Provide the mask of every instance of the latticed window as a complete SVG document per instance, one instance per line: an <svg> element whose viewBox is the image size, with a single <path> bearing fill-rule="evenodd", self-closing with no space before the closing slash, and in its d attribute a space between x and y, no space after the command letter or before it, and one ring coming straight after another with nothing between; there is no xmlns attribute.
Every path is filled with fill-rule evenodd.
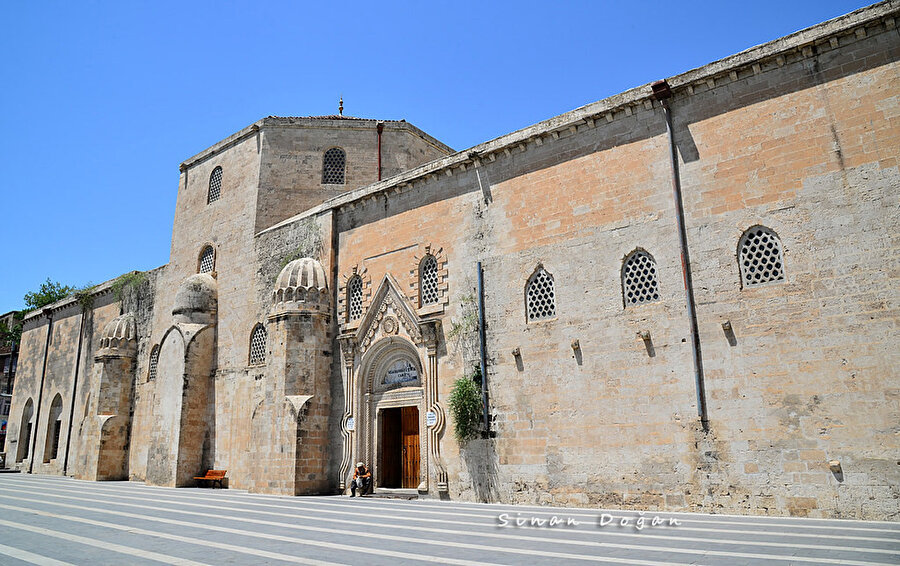
<svg viewBox="0 0 900 566"><path fill-rule="evenodd" d="M739 262L743 283L747 286L752 286L774 281L784 280L784 273L782 247L779 237L771 229L761 226L755 226L745 232L739 243Z"/></svg>
<svg viewBox="0 0 900 566"><path fill-rule="evenodd" d="M212 246L206 246L201 253L199 264L199 273L210 273L214 271L215 263L215 254Z"/></svg>
<svg viewBox="0 0 900 566"><path fill-rule="evenodd" d="M212 172L209 179L208 204L209 204L218 200L220 196L222 176L223 171L221 167L216 167Z"/></svg>
<svg viewBox="0 0 900 566"><path fill-rule="evenodd" d="M339 148L333 148L326 151L323 158L323 184L344 184L345 180L345 160L346 162L345 152Z"/></svg>
<svg viewBox="0 0 900 566"><path fill-rule="evenodd" d="M528 283L526 289L526 296L527 318L528 322L544 319L551 318L556 315L554 282L553 276L541 267L537 270Z"/></svg>
<svg viewBox="0 0 900 566"><path fill-rule="evenodd" d="M362 317L362 290L363 284L362 279L358 274L349 280L347 286L347 312L348 320L356 320Z"/></svg>
<svg viewBox="0 0 900 566"><path fill-rule="evenodd" d="M420 264L419 274L420 300L421 306L438 303L438 267L436 257L429 254L424 257Z"/></svg>
<svg viewBox="0 0 900 566"><path fill-rule="evenodd" d="M254 328L251 334L249 356L249 365L256 365L265 363L266 357L266 346L267 332L265 327L261 324L257 324Z"/></svg>
<svg viewBox="0 0 900 566"><path fill-rule="evenodd" d="M659 295L656 263L648 252L637 250L627 257L622 267L622 286L625 306L658 301Z"/></svg>
<svg viewBox="0 0 900 566"><path fill-rule="evenodd" d="M148 376L148 381L155 380L157 375L157 370L159 355L159 346L155 345L151 350L149 361Z"/></svg>

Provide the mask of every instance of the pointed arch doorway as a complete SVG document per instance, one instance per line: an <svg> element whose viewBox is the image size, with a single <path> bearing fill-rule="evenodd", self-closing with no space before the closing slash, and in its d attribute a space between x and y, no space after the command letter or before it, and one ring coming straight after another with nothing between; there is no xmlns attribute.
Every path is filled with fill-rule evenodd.
<svg viewBox="0 0 900 566"><path fill-rule="evenodd" d="M358 327L339 336L344 364L345 411L341 424L341 433L345 440L341 463L341 489L350 484L354 462L364 461L372 468L375 488L397 485L417 489L420 493L435 490L442 493L448 493L447 472L440 454L440 439L445 423L444 410L438 398L438 347L442 336L440 320L422 319L400 290L401 286L390 274L386 273Z"/></svg>
<svg viewBox="0 0 900 566"><path fill-rule="evenodd" d="M365 358L361 374L361 422L357 455L373 465L375 488L427 489L427 467L425 436L420 433L424 428L424 406L423 367L415 346L407 340L394 336L379 341Z"/></svg>

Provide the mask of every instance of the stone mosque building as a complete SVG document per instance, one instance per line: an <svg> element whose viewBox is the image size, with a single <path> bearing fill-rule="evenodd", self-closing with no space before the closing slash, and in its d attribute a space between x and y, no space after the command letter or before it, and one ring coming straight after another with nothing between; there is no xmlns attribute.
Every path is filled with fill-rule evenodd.
<svg viewBox="0 0 900 566"><path fill-rule="evenodd" d="M227 487L282 495L346 493L355 460L371 464L378 489L404 489L439 498L620 508L900 520L900 268L900 62L899 1L888 0L674 77L650 83L457 153L407 122L334 116L263 118L182 163L169 262L153 271L129 274L30 314L25 323L5 450L10 468L96 480L134 480L162 486L188 486L208 469L227 470ZM451 387L484 363L488 414L478 439L457 443L447 405Z"/></svg>

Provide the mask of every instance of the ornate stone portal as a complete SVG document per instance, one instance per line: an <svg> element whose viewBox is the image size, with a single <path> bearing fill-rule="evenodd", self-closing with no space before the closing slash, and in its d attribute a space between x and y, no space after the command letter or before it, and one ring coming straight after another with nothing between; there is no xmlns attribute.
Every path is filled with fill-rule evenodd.
<svg viewBox="0 0 900 566"><path fill-rule="evenodd" d="M421 492L429 492L431 479L437 492L448 492L447 473L440 454L440 439L445 421L444 409L438 398L437 375L437 355L441 329L439 319L421 319L400 291L400 285L388 274L382 281L374 295L371 305L356 330L339 336L344 364L343 373L345 404L341 427L344 444L342 456L340 489L348 488L354 461L366 461L372 469L376 487L415 487Z"/></svg>

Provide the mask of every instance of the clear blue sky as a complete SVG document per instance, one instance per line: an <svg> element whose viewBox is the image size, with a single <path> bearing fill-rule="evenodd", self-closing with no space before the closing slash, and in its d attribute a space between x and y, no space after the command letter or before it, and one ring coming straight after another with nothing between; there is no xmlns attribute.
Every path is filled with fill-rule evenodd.
<svg viewBox="0 0 900 566"><path fill-rule="evenodd" d="M0 211L0 234L4 250L0 264L0 313L23 307L22 296L49 277L68 285L99 283L133 269L148 270L168 262L179 162L264 116L336 114L339 95L344 95L346 114L367 118L405 119L459 150L653 80L668 77L862 7L860 0L758 0L751 2L652 2L648 1L540 2L281 2L256 0L252 2L4 2L0 10L3 84L0 88Z"/></svg>

